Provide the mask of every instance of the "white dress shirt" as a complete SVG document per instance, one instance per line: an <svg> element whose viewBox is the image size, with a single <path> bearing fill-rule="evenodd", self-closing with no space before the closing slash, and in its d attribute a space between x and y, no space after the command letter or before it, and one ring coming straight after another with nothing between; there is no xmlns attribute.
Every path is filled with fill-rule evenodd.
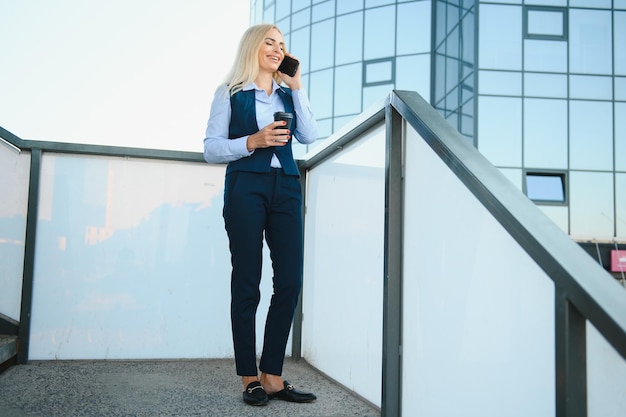
<svg viewBox="0 0 626 417"><path fill-rule="evenodd" d="M250 152L247 148L247 136L232 139L228 139L231 114L230 94L226 92L227 86L222 84L215 92L207 125L204 142L204 159L209 163L225 163L252 155L254 151ZM303 144L313 143L317 138L317 124L313 115L308 98L304 89L292 91L295 115L297 120L295 132L291 132L291 136ZM265 90L259 88L253 83L246 86L243 91L255 89L255 99L256 117L259 130L274 121L273 112L285 111L284 104L277 91L281 86L274 81L272 94L268 96ZM277 157L273 155L271 163L272 167L278 168L282 166Z"/></svg>

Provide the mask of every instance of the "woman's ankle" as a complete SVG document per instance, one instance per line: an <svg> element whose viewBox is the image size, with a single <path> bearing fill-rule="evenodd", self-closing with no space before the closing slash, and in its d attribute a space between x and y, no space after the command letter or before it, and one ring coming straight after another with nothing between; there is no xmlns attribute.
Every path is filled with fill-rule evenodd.
<svg viewBox="0 0 626 417"><path fill-rule="evenodd" d="M259 381L260 383L258 376L242 376L242 382L244 389L251 383L255 381Z"/></svg>

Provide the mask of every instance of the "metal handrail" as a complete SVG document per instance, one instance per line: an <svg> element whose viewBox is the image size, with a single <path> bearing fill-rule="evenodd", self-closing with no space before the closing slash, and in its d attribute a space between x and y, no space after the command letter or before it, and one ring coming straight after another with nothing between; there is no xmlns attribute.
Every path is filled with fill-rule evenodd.
<svg viewBox="0 0 626 417"><path fill-rule="evenodd" d="M107 156L130 157L180 161L189 162L204 162L204 160L202 152L181 151L143 148L99 145L50 141L28 140L20 138L0 126L0 138L10 146L20 151L26 150L39 149L46 152Z"/></svg>

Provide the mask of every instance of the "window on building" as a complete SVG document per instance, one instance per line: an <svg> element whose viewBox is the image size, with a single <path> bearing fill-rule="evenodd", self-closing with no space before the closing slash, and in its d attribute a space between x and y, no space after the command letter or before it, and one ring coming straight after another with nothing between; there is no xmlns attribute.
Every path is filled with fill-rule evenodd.
<svg viewBox="0 0 626 417"><path fill-rule="evenodd" d="M394 84L395 64L395 58L391 57L391 58L380 59L363 62L363 85L366 87L387 84Z"/></svg>
<svg viewBox="0 0 626 417"><path fill-rule="evenodd" d="M567 204L566 191L566 172L549 172L527 171L525 175L524 190L528 198L538 203L563 204Z"/></svg>
<svg viewBox="0 0 626 417"><path fill-rule="evenodd" d="M524 37L528 39L559 40L567 40L568 30L567 8L553 7L537 7L525 7L524 12Z"/></svg>

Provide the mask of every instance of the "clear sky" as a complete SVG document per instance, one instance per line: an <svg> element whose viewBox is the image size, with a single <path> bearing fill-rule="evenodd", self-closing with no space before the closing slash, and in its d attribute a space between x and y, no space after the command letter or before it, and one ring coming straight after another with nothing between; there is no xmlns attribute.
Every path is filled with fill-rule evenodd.
<svg viewBox="0 0 626 417"><path fill-rule="evenodd" d="M197 151L202 151L202 141L214 90L230 68L239 39L249 24L250 0L212 0L0 0L0 125L23 139Z"/></svg>

